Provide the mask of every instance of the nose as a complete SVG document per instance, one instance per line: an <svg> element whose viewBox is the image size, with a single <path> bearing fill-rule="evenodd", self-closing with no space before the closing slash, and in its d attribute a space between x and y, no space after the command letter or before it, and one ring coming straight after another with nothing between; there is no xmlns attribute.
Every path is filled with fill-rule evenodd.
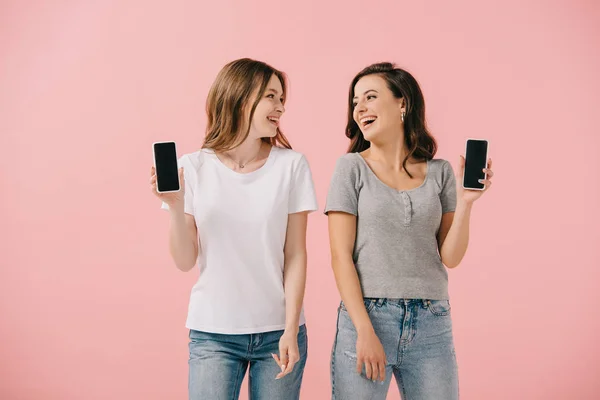
<svg viewBox="0 0 600 400"><path fill-rule="evenodd" d="M366 111L366 107L365 102L364 102L361 100L359 100L356 105L355 107L355 111L357 114L357 115L361 113Z"/></svg>
<svg viewBox="0 0 600 400"><path fill-rule="evenodd" d="M278 102L277 106L276 107L276 112L283 114L285 112L285 108L283 104L284 103Z"/></svg>

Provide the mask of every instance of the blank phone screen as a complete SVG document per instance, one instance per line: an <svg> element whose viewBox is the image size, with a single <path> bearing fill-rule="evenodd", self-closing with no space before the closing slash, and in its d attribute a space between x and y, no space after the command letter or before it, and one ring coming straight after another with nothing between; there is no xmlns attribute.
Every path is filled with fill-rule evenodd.
<svg viewBox="0 0 600 400"><path fill-rule="evenodd" d="M173 142L168 142L164 143L158 143L154 144L154 149L157 183L157 188L159 192L175 191L179 191L178 167L175 143Z"/></svg>
<svg viewBox="0 0 600 400"><path fill-rule="evenodd" d="M468 140L467 142L465 160L464 184L463 186L467 188L482 189L484 188L484 184L478 182L479 179L485 179L485 174L482 169L486 168L487 160L486 161L487 155L488 142L484 140Z"/></svg>

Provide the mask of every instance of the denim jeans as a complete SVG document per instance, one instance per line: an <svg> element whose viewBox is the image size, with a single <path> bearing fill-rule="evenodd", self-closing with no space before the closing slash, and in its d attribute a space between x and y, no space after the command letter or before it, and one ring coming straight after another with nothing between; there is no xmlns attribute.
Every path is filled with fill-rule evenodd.
<svg viewBox="0 0 600 400"><path fill-rule="evenodd" d="M249 399L254 400L288 400L299 399L300 388L307 355L307 333L305 325L301 325L298 334L299 359L291 373L277 380L274 378L282 371L271 354L279 354L279 340L284 330L253 334L216 334L190 330L189 357L189 400L233 400L238 399L242 382L247 369L249 368Z"/></svg>
<svg viewBox="0 0 600 400"><path fill-rule="evenodd" d="M394 375L403 400L458 400L458 375L453 340L449 300L393 299L373 299L365 298L365 305L376 334L383 346L386 357L385 381L374 382L366 378L363 365L362 375L356 372L356 348L357 332L342 302L338 311L337 331L332 353L331 365L332 399L340 400L385 399L390 385L392 375Z"/></svg>

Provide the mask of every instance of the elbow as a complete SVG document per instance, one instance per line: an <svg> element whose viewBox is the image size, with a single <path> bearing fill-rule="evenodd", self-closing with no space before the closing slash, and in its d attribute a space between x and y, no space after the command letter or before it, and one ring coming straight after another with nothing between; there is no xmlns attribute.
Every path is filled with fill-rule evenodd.
<svg viewBox="0 0 600 400"><path fill-rule="evenodd" d="M451 259L447 257L446 258L442 258L442 262L447 268L452 269L453 269L459 266L461 261L461 259Z"/></svg>
<svg viewBox="0 0 600 400"><path fill-rule="evenodd" d="M301 249L303 250L298 250L294 251L284 252L284 268L287 269L291 266L299 266L306 269L307 261L307 253L306 249Z"/></svg>
<svg viewBox="0 0 600 400"><path fill-rule="evenodd" d="M347 254L341 254L333 252L332 251L331 258L331 266L334 271L345 265L354 266L354 262L352 256Z"/></svg>
<svg viewBox="0 0 600 400"><path fill-rule="evenodd" d="M188 272L193 269L193 268L195 265L195 263L176 263L176 268L182 272Z"/></svg>
<svg viewBox="0 0 600 400"><path fill-rule="evenodd" d="M172 258L174 262L177 269L183 272L187 272L193 269L196 264L198 258L197 253L192 256L188 257L180 257L182 256L177 257L177 255L172 253Z"/></svg>

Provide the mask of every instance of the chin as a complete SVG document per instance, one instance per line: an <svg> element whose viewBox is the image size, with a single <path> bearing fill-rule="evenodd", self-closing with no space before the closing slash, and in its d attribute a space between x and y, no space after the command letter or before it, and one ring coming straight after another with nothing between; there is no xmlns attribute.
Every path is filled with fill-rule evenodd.
<svg viewBox="0 0 600 400"><path fill-rule="evenodd" d="M363 134L364 139L370 142L375 139L376 141L377 135L378 137L377 132L372 132L370 131L366 133L361 131Z"/></svg>
<svg viewBox="0 0 600 400"><path fill-rule="evenodd" d="M263 137L268 138L272 138L276 136L277 135L277 131L276 129L274 130L270 130L266 131L263 133Z"/></svg>

